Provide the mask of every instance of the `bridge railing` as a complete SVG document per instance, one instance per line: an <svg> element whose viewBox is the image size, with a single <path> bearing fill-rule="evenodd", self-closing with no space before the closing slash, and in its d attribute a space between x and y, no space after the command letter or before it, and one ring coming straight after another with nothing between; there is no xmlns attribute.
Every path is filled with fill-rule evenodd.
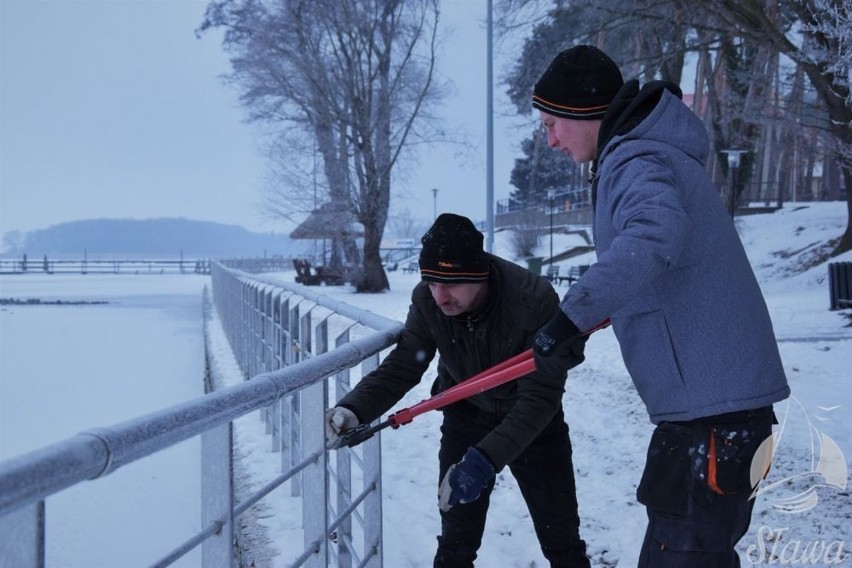
<svg viewBox="0 0 852 568"><path fill-rule="evenodd" d="M325 448L323 417L330 400L347 392L351 373L367 373L378 364L379 353L396 342L403 325L298 286L230 269L216 262L212 264L213 297L222 326L246 379L238 384L212 390L206 396L108 427L85 431L62 441L0 463L0 558L11 566L44 566L45 499L83 481L100 478L123 466L195 436L202 436L202 529L169 550L169 543L161 543L165 551L155 566L167 566L201 545L203 566L234 566L235 522L261 500L290 480L290 496L301 498L304 551L293 553L292 566L382 566L380 442L377 436L353 450L345 449L329 454ZM281 473L238 502L235 496L233 434L234 420L259 409L274 450L282 453Z"/></svg>

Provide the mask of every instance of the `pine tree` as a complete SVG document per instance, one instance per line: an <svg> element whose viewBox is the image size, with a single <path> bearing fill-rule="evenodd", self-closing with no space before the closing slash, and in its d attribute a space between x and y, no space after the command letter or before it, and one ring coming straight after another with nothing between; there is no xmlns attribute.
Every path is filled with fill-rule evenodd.
<svg viewBox="0 0 852 568"><path fill-rule="evenodd" d="M546 203L548 190L554 190L561 194L580 187L579 167L568 157L547 147L544 131L539 127L531 136L522 142L523 158L516 159L510 178L510 183L516 188L510 195L511 208L529 208Z"/></svg>

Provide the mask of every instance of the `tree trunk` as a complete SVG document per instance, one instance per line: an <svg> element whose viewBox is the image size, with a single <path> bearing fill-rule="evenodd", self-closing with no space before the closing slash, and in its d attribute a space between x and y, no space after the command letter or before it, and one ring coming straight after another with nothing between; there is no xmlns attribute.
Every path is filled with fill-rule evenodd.
<svg viewBox="0 0 852 568"><path fill-rule="evenodd" d="M846 187L848 219L846 229L832 257L852 249L852 175L852 156L848 155L852 140L852 105L850 105L850 89L846 81L835 80L836 75L828 69L832 57L839 57L839 47L832 39L818 31L809 33L808 39L816 44L817 51L824 50L828 57L821 60L812 61L802 55L800 48L789 42L780 29L767 19L764 9L757 0L751 0L747 3L725 0L723 9L729 14L734 16L734 20L746 30L771 42L777 50L798 61L827 110L831 131L839 143L841 150L838 157L840 161ZM786 5L798 16L800 21L809 26L818 28L813 4L809 2L792 2ZM738 17L741 13L749 13L747 18ZM744 5L749 10L741 11Z"/></svg>
<svg viewBox="0 0 852 568"><path fill-rule="evenodd" d="M847 219L852 219L852 167L845 163L842 168L842 173L845 184L847 198L846 202L847 208ZM831 256L837 256L852 249L852 224L847 220L847 227L838 244Z"/></svg>
<svg viewBox="0 0 852 568"><path fill-rule="evenodd" d="M364 258L363 265L364 269L360 280L356 285L356 291L361 293L368 292L383 292L389 289L389 282L383 266L382 265L379 250L381 235L376 227L366 227L364 242Z"/></svg>

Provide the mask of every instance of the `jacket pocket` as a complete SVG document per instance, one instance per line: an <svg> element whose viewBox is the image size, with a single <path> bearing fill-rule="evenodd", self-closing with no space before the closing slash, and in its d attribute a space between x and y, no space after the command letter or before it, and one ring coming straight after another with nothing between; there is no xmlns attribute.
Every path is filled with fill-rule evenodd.
<svg viewBox="0 0 852 568"><path fill-rule="evenodd" d="M693 452L693 435L691 429L666 422L659 424L653 433L649 445L644 472L637 490L637 500L650 509L672 515L684 515L687 509L692 481L691 466Z"/></svg>
<svg viewBox="0 0 852 568"><path fill-rule="evenodd" d="M771 454L771 446L762 444L770 437L773 420L773 413L769 411L752 421L715 423L711 425L708 444L707 485L714 492L721 495L727 495L750 492L768 472Z"/></svg>
<svg viewBox="0 0 852 568"><path fill-rule="evenodd" d="M635 314L614 320L614 329L620 344L624 361L639 394L645 404L652 418L681 413L690 407L689 392L685 385L671 335L664 314L658 311Z"/></svg>

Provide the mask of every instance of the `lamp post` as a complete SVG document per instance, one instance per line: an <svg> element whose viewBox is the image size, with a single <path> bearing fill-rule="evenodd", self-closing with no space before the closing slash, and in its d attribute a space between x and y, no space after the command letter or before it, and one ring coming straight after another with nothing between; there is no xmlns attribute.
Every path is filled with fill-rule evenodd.
<svg viewBox="0 0 852 568"><path fill-rule="evenodd" d="M550 248L549 265L552 265L553 261L553 202L555 195L555 189L548 189L547 193L549 210L550 228L549 232L550 236Z"/></svg>
<svg viewBox="0 0 852 568"><path fill-rule="evenodd" d="M730 216L733 220L735 214L736 204L737 175L741 160L741 155L747 153L747 150L733 148L721 150L726 156L731 179L730 187L729 204L728 202Z"/></svg>
<svg viewBox="0 0 852 568"><path fill-rule="evenodd" d="M437 217L437 197L438 189L434 188L431 190L433 194L433 219L434 221Z"/></svg>

